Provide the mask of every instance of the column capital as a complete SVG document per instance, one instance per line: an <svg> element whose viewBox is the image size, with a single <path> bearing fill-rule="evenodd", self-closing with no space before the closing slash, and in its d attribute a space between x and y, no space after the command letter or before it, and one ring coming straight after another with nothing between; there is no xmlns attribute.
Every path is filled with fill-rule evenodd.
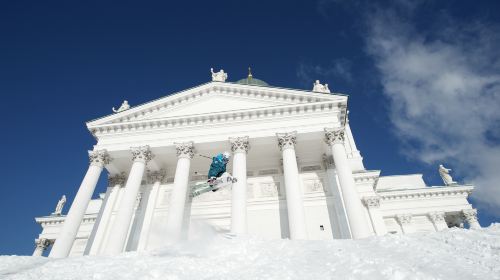
<svg viewBox="0 0 500 280"><path fill-rule="evenodd" d="M52 243L53 242L49 239L43 238L39 239L36 239L35 241L36 247L41 249L42 250L46 250Z"/></svg>
<svg viewBox="0 0 500 280"><path fill-rule="evenodd" d="M162 170L156 171L147 170L147 179L148 183L154 184L154 183L158 182L162 183L164 180L166 176L166 174L165 170L161 169Z"/></svg>
<svg viewBox="0 0 500 280"><path fill-rule="evenodd" d="M329 145L338 144L342 144L344 143L345 135L345 127L341 127L343 128L336 128L338 129L330 128L326 128L324 129L325 133L325 142Z"/></svg>
<svg viewBox="0 0 500 280"><path fill-rule="evenodd" d="M410 214L399 214L395 217L397 221L397 222L402 225L405 224L410 224L412 219L412 215Z"/></svg>
<svg viewBox="0 0 500 280"><path fill-rule="evenodd" d="M132 159L134 162L138 161L146 163L150 161L154 156L151 151L149 145L145 145L145 146L136 147L132 147L130 148L132 155Z"/></svg>
<svg viewBox="0 0 500 280"><path fill-rule="evenodd" d="M194 144L191 140L190 142L174 143L176 147L176 151L178 159L179 158L187 158L192 159L194 155Z"/></svg>
<svg viewBox="0 0 500 280"><path fill-rule="evenodd" d="M108 177L108 187L113 187L118 185L122 188L125 184L126 180L126 176L125 172L121 172L120 174L113 174L115 175L109 174Z"/></svg>
<svg viewBox="0 0 500 280"><path fill-rule="evenodd" d="M369 208L376 208L380 207L380 197L376 196L370 196L368 197L364 197L362 200L366 207Z"/></svg>
<svg viewBox="0 0 500 280"><path fill-rule="evenodd" d="M109 155L106 150L102 149L104 150L98 150L88 151L90 164L92 166L104 167L106 165L110 163L111 159Z"/></svg>
<svg viewBox="0 0 500 280"><path fill-rule="evenodd" d="M281 151L282 151L289 148L294 149L296 142L297 131L291 131L293 132L285 133L276 133L276 135L278 139L278 145Z"/></svg>
<svg viewBox="0 0 500 280"><path fill-rule="evenodd" d="M250 148L249 139L248 135L243 137L234 137L236 138L231 137L230 136L229 141L231 145L231 151L234 153L243 152L247 153Z"/></svg>
<svg viewBox="0 0 500 280"><path fill-rule="evenodd" d="M470 221L477 221L477 209L465 209L461 211L465 219L470 223Z"/></svg>
<svg viewBox="0 0 500 280"><path fill-rule="evenodd" d="M444 221L445 219L445 213L443 212L431 212L427 214L427 215L432 222L435 223L440 221Z"/></svg>

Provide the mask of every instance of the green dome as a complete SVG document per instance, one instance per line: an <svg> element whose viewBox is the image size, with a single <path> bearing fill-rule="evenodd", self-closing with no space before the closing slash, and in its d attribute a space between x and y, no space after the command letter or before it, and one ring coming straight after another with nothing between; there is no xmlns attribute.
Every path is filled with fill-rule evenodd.
<svg viewBox="0 0 500 280"><path fill-rule="evenodd" d="M249 68L249 74L247 78L241 79L235 82L238 84L250 85L265 86L269 86L269 84L259 79L253 78L250 67Z"/></svg>
<svg viewBox="0 0 500 280"><path fill-rule="evenodd" d="M253 78L249 77L251 78L246 78L236 81L237 84L252 85L265 86L269 86L269 84L264 81L263 81L259 79Z"/></svg>

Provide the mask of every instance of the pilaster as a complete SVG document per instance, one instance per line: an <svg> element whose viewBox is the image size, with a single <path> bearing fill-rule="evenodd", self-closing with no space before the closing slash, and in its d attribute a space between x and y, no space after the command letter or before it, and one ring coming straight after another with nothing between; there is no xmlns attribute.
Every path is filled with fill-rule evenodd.
<svg viewBox="0 0 500 280"><path fill-rule="evenodd" d="M415 231L413 226L412 225L412 215L410 214L400 214L395 216L397 221L400 225L402 229L403 233L407 234L408 233L412 233Z"/></svg>
<svg viewBox="0 0 500 280"><path fill-rule="evenodd" d="M385 223L382 216L380 212L380 197L376 196L372 196L368 197L364 197L363 200L364 205L367 207L370 218L374 231L378 236L387 234L387 229L385 225Z"/></svg>
<svg viewBox="0 0 500 280"><path fill-rule="evenodd" d="M470 230L471 229L477 229L481 228L477 218L477 209L465 209L461 211L466 221L468 222Z"/></svg>
<svg viewBox="0 0 500 280"><path fill-rule="evenodd" d="M440 231L448 228L448 227L445 221L445 213L443 212L431 212L427 215L429 219L432 222L434 227L436 231Z"/></svg>

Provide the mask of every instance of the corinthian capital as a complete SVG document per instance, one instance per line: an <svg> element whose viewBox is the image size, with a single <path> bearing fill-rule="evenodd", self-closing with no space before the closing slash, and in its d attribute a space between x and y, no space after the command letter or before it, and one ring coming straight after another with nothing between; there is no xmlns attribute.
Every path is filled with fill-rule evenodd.
<svg viewBox="0 0 500 280"><path fill-rule="evenodd" d="M176 147L177 157L182 158L182 157L192 159L194 155L194 143L192 142L185 142L181 143L175 143Z"/></svg>
<svg viewBox="0 0 500 280"><path fill-rule="evenodd" d="M376 208L380 207L380 198L376 196L369 196L371 197L367 197L363 198L363 203L364 203L366 207L371 208Z"/></svg>
<svg viewBox="0 0 500 280"><path fill-rule="evenodd" d="M103 167L108 164L111 160L106 150L92 150L94 151L89 151L89 157L90 165L94 165L96 166Z"/></svg>
<svg viewBox="0 0 500 280"><path fill-rule="evenodd" d="M113 187L118 186L123 187L125 184L126 179L126 175L125 172L121 172L123 173L112 175L110 174L108 177L108 187Z"/></svg>
<svg viewBox="0 0 500 280"><path fill-rule="evenodd" d="M151 153L150 148L147 144L146 146L135 147L131 147L132 159L135 163L135 161L140 161L146 163L152 159L155 156Z"/></svg>
<svg viewBox="0 0 500 280"><path fill-rule="evenodd" d="M249 137L247 136L243 136L245 137L238 137L234 138L230 137L229 140L229 141L231 145L231 151L234 153L240 152L244 152L247 153L250 147L249 142Z"/></svg>
<svg viewBox="0 0 500 280"><path fill-rule="evenodd" d="M344 132L345 134L345 130L344 128L334 129L330 128L326 128L324 129L325 133L325 141L328 145L339 144L343 144L344 142L345 137Z"/></svg>
<svg viewBox="0 0 500 280"><path fill-rule="evenodd" d="M398 223L402 225L405 224L410 224L412 219L412 215L410 214L399 214L401 215L396 215L396 219Z"/></svg>
<svg viewBox="0 0 500 280"><path fill-rule="evenodd" d="M477 221L477 209L465 209L461 211L464 217L469 223L472 222Z"/></svg>
<svg viewBox="0 0 500 280"><path fill-rule="evenodd" d="M293 149L296 143L296 138L297 132L295 131L288 133L278 133L276 134L278 139L278 145L281 151L282 151L286 149L291 148Z"/></svg>
<svg viewBox="0 0 500 280"><path fill-rule="evenodd" d="M430 220L434 223L445 220L445 213L443 212L432 212L427 214Z"/></svg>

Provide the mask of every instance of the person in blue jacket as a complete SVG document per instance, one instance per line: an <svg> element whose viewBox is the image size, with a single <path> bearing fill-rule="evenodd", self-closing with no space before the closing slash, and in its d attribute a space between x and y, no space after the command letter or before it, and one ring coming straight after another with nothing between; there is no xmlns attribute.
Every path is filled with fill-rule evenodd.
<svg viewBox="0 0 500 280"><path fill-rule="evenodd" d="M208 178L211 179L220 177L225 171L226 173L226 166L229 161L230 156L229 152L226 152L219 154L212 158L212 162L208 173Z"/></svg>

